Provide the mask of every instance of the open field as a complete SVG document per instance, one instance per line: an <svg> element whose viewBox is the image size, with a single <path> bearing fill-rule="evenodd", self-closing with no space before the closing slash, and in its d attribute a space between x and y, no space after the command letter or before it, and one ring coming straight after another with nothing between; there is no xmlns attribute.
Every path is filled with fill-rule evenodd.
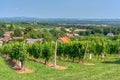
<svg viewBox="0 0 120 80"><path fill-rule="evenodd" d="M87 65L79 64L71 62L59 61L57 61L59 65L67 66L69 68L65 70L58 70L51 68L39 63L31 61L27 61L26 67L31 68L35 70L35 72L34 73L24 74L19 74L17 73L9 67L7 63L3 60L4 59L0 57L0 80L120 80L120 59L113 57L112 59L112 57L106 60L109 60L105 62L99 61L90 61L96 64L94 65Z"/></svg>

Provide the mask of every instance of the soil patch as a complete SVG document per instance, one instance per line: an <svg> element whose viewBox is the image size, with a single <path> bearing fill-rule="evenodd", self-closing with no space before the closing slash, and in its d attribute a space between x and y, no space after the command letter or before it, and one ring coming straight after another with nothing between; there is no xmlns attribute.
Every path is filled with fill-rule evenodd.
<svg viewBox="0 0 120 80"><path fill-rule="evenodd" d="M24 73L31 73L35 71L33 70L28 68L24 66L23 66L22 70L17 63L17 61L15 60L9 59L11 58L5 55L1 55L7 63L9 66L10 64L10 67L16 71L16 72L21 74Z"/></svg>
<svg viewBox="0 0 120 80"><path fill-rule="evenodd" d="M17 70L15 71L20 74L27 73L33 73L34 71L34 70L24 67L23 69Z"/></svg>
<svg viewBox="0 0 120 80"><path fill-rule="evenodd" d="M93 63L81 63L84 65L96 65Z"/></svg>
<svg viewBox="0 0 120 80"><path fill-rule="evenodd" d="M62 66L58 65L54 66L55 65L51 63L47 63L47 66L60 70L64 70L68 68L66 66Z"/></svg>
<svg viewBox="0 0 120 80"><path fill-rule="evenodd" d="M54 64L49 62L50 63L45 64L44 61L37 59L29 57L29 61L30 60L44 64L49 67L54 68L60 70L64 70L68 68L66 66L62 66L58 65L54 66Z"/></svg>

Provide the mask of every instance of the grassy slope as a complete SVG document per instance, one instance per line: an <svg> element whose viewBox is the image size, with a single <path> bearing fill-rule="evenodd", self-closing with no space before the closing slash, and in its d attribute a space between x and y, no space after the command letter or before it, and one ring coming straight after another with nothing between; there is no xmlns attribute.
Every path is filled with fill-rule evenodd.
<svg viewBox="0 0 120 80"><path fill-rule="evenodd" d="M64 65L68 66L68 69L66 70L56 70L46 66L42 64L31 61L27 61L26 67L27 66L35 70L35 73L27 74L18 74L8 66L0 56L0 80L120 80L120 63L119 59L112 59L116 61L115 62L107 63L96 62L96 65L92 66L88 66L74 63L70 62L68 62L58 61L58 64Z"/></svg>

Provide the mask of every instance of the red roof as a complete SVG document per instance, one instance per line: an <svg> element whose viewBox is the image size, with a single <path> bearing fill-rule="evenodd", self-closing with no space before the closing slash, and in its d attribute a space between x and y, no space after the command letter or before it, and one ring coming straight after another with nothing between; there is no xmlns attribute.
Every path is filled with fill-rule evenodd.
<svg viewBox="0 0 120 80"><path fill-rule="evenodd" d="M2 40L3 42L7 42L10 38L10 36L5 36Z"/></svg>
<svg viewBox="0 0 120 80"><path fill-rule="evenodd" d="M68 37L73 37L73 34L67 34Z"/></svg>
<svg viewBox="0 0 120 80"><path fill-rule="evenodd" d="M59 39L63 42L70 42L70 39L67 37L62 37Z"/></svg>
<svg viewBox="0 0 120 80"><path fill-rule="evenodd" d="M4 35L4 36L1 40L4 42L8 42L9 41L11 36L9 35L13 32L11 31L7 31Z"/></svg>
<svg viewBox="0 0 120 80"><path fill-rule="evenodd" d="M9 35L13 32L11 31L7 31L4 36L11 36Z"/></svg>

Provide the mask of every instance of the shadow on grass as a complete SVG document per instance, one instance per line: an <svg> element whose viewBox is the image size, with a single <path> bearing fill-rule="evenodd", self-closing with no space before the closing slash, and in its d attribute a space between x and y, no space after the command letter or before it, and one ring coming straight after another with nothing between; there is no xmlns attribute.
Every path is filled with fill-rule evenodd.
<svg viewBox="0 0 120 80"><path fill-rule="evenodd" d="M120 64L120 59L116 59L118 60L112 60L104 61L101 63L110 64Z"/></svg>

